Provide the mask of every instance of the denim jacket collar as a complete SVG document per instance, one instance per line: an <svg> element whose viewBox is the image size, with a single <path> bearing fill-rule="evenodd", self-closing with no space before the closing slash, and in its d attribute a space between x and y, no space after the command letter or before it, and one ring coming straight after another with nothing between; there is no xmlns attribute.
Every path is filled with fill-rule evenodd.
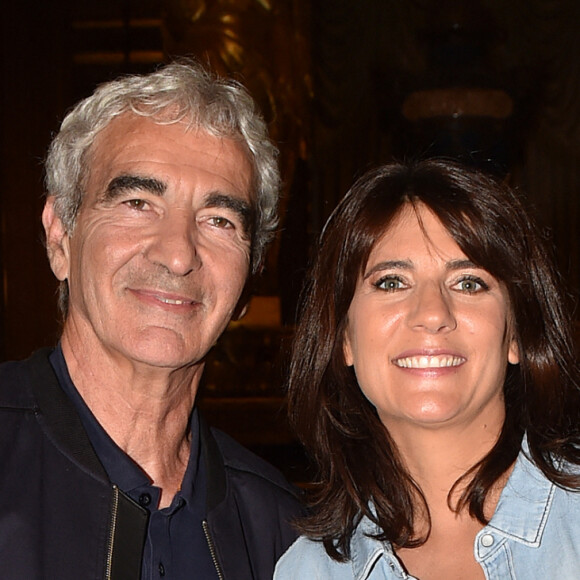
<svg viewBox="0 0 580 580"><path fill-rule="evenodd" d="M361 580L367 578L370 571L377 561L384 553L393 553L389 542L382 542L368 536L374 534L380 533L378 527L366 517L363 518L355 530L351 543L351 557L354 579Z"/></svg>
<svg viewBox="0 0 580 580"><path fill-rule="evenodd" d="M528 459L529 449L526 438L523 439L521 451L506 485L501 494L494 514L488 525L478 535L488 532L492 529L509 539L522 543L530 547L539 547L554 495L555 484L548 480L539 469ZM480 547L480 543L476 542L476 546Z"/></svg>
<svg viewBox="0 0 580 580"><path fill-rule="evenodd" d="M476 558L480 560L488 555L489 549L484 548L480 538L492 530L507 539L511 539L531 547L539 547L554 495L555 487L528 458L529 450L526 438L523 439L521 451L506 485L502 492L492 519L478 534L475 542ZM355 580L365 580L381 555L385 557L396 576L402 578L413 578L406 574L395 555L389 542L381 542L367 536L378 532L378 527L367 518L363 518L354 533L351 546L353 572Z"/></svg>

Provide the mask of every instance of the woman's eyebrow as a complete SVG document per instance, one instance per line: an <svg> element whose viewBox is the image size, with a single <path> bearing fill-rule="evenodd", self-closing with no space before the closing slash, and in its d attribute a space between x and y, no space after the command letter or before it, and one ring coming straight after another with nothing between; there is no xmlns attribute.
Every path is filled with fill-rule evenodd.
<svg viewBox="0 0 580 580"><path fill-rule="evenodd" d="M404 270L409 271L414 269L414 265L412 261L408 260L386 260L376 264L369 270L365 273L364 280L376 272L384 270ZM469 259L457 259L448 261L445 266L447 271L454 271L462 269L482 269L482 268Z"/></svg>
<svg viewBox="0 0 580 580"><path fill-rule="evenodd" d="M387 270L411 270L415 268L412 262L408 260L386 260L388 261L383 261L376 264L369 270L365 274L364 279L366 279L373 274L378 271Z"/></svg>
<svg viewBox="0 0 580 580"><path fill-rule="evenodd" d="M131 191L142 191L150 193L157 196L162 196L168 187L165 183L155 178L129 174L125 174L113 178L109 183L103 195L103 201L112 200L121 194Z"/></svg>
<svg viewBox="0 0 580 580"><path fill-rule="evenodd" d="M452 260L446 263L446 269L449 271L453 271L463 269L483 269L472 261L468 259L458 259L456 260Z"/></svg>

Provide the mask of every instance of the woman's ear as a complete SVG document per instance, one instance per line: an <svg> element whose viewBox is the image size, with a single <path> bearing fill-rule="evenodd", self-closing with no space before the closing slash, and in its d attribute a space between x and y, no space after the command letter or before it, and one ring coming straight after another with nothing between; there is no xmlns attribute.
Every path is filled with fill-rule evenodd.
<svg viewBox="0 0 580 580"><path fill-rule="evenodd" d="M519 364L520 361L519 348L516 337L512 337L509 347L508 354L508 362L514 365Z"/></svg>
<svg viewBox="0 0 580 580"><path fill-rule="evenodd" d="M343 353L345 361L347 366L353 366L354 363L350 339L348 333L347 329L344 334L343 343Z"/></svg>
<svg viewBox="0 0 580 580"><path fill-rule="evenodd" d="M46 238L47 253L51 268L58 280L63 281L67 279L69 275L70 259L70 253L69 236L60 218L56 215L54 206L55 200L55 196L49 196L46 201L42 215L42 222L44 227Z"/></svg>

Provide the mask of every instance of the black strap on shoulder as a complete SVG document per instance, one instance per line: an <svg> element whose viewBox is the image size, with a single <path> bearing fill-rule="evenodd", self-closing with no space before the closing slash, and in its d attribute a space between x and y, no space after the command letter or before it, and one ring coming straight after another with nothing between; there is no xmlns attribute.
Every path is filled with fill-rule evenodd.
<svg viewBox="0 0 580 580"><path fill-rule="evenodd" d="M113 487L104 468L94 450L75 407L61 387L49 359L51 349L43 349L32 356L25 367L23 378L28 382L37 402L40 421L47 434L63 453L83 469L104 482L112 491L112 500L115 505L111 510L110 524L113 535L112 540L111 580L140 580L143 548L147 531L148 512L119 490Z"/></svg>
<svg viewBox="0 0 580 580"><path fill-rule="evenodd" d="M73 404L60 386L53 368L48 358L52 349L43 349L38 351L28 360L29 364L25 368L28 372L28 381L38 403L42 423L44 423L47 433L62 452L89 472L103 480L108 480L107 475L91 444L80 418Z"/></svg>
<svg viewBox="0 0 580 580"><path fill-rule="evenodd" d="M204 419L200 413L200 433L202 457L205 463L207 482L207 493L206 506L208 514L217 505L223 501L226 493L226 478L223 458L217 443Z"/></svg>

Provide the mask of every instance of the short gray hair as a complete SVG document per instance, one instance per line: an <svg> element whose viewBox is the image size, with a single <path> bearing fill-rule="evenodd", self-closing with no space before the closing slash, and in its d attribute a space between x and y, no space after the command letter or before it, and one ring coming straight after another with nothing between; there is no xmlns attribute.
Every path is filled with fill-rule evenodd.
<svg viewBox="0 0 580 580"><path fill-rule="evenodd" d="M248 151L253 168L253 181L255 189L256 210L252 242L252 268L255 273L263 260L265 251L275 232L278 222L277 210L280 188L280 177L277 162L278 150L268 137L267 127L252 98L244 87L235 81L214 75L193 60L183 59L164 66L149 74L126 76L99 86L91 96L78 103L66 116L57 135L51 143L46 161L46 181L47 195L55 197L55 211L68 232L72 233L83 199L85 182L90 171L90 150L97 134L116 118L127 112L154 119L161 124L170 124L185 120L195 127L200 128L215 136L232 139L243 144Z"/></svg>

